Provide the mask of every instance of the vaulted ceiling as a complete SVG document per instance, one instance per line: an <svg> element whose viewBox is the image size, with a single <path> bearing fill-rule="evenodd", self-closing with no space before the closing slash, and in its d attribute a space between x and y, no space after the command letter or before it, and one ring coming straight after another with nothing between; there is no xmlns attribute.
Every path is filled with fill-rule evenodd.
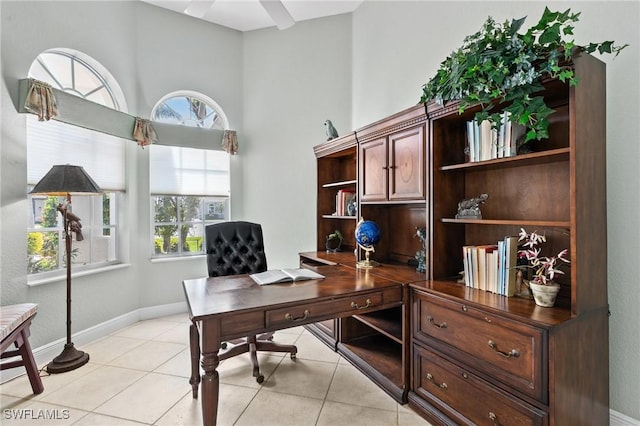
<svg viewBox="0 0 640 426"><path fill-rule="evenodd" d="M150 4L177 12L193 16L200 19L241 31L247 31L275 26L283 30L288 28L300 21L335 15L354 11L364 0L170 0L140 0Z"/></svg>

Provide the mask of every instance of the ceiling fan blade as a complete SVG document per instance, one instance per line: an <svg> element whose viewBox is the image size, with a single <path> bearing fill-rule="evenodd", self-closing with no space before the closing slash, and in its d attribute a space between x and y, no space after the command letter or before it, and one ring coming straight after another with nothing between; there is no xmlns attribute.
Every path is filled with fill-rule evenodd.
<svg viewBox="0 0 640 426"><path fill-rule="evenodd" d="M259 0L261 4L279 29L281 30L289 28L295 24L295 21L284 6L280 0Z"/></svg>
<svg viewBox="0 0 640 426"><path fill-rule="evenodd" d="M191 0L187 6L184 11L187 14L198 18L202 18L207 12L215 2L215 0Z"/></svg>

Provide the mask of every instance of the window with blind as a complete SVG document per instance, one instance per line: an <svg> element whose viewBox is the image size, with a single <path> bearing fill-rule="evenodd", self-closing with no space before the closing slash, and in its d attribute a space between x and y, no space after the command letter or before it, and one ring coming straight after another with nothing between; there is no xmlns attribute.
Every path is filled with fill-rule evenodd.
<svg viewBox="0 0 640 426"><path fill-rule="evenodd" d="M152 225L152 257L184 256L204 254L204 227L211 223L229 220L230 214L230 165L229 154L220 150L220 144L212 142L211 150L185 146L164 146L154 145L150 151L150 181ZM221 107L212 99L200 93L189 91L178 91L166 95L156 104L151 115L152 120L186 126L224 130L229 128L226 116Z"/></svg>
<svg viewBox="0 0 640 426"><path fill-rule="evenodd" d="M84 241L73 241L71 261L73 271L96 268L120 261L119 252L119 213L122 194L125 189L125 141L115 137L53 120L39 122L36 116L28 115L26 124L28 191L56 164L69 164L82 166L103 190L103 194L90 196L84 195L73 195L72 212L81 218ZM115 107L125 104L124 99L117 96L122 93L109 73L91 58L76 51L58 49L42 53L32 65L28 76L44 81L61 90L109 107ZM57 203L64 203L64 197L34 195L28 194L29 226L27 233L28 259L28 273L31 279L42 279L62 273L66 265L62 219L56 209Z"/></svg>
<svg viewBox="0 0 640 426"><path fill-rule="evenodd" d="M229 176L229 156L226 152L193 148L154 145L150 151L150 175L151 209L153 217L153 256L185 256L204 253L204 228L207 224L228 220L229 216L230 181Z"/></svg>

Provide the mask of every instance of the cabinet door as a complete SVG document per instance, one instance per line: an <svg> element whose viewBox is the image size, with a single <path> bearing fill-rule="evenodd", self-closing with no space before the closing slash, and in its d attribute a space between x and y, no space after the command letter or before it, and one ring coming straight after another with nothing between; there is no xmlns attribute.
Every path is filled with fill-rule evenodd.
<svg viewBox="0 0 640 426"><path fill-rule="evenodd" d="M386 201L388 198L388 183L387 148L386 137L366 142L360 145L360 169L359 173L360 187L361 192L360 197L360 201Z"/></svg>
<svg viewBox="0 0 640 426"><path fill-rule="evenodd" d="M389 137L389 200L425 199L425 188L424 129L424 125L388 136Z"/></svg>

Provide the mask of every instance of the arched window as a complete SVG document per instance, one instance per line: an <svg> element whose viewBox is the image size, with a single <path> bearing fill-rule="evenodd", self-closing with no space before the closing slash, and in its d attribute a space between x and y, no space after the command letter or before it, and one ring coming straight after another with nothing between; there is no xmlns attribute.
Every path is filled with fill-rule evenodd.
<svg viewBox="0 0 640 426"><path fill-rule="evenodd" d="M207 224L228 220L230 215L230 165L229 154L221 150L174 146L154 145L150 150L150 187L151 209L153 228L152 257L181 256L204 254L204 228ZM169 94L161 99L152 110L151 120L174 124L220 130L228 129L228 122L223 110L215 101L201 94L193 92L182 91Z"/></svg>
<svg viewBox="0 0 640 426"><path fill-rule="evenodd" d="M47 82L55 88L102 105L121 111L126 111L124 97L118 85L108 71L94 60L80 52L69 49L53 49L40 54L33 63L29 71L29 76L38 80Z"/></svg>
<svg viewBox="0 0 640 426"><path fill-rule="evenodd" d="M27 115L27 157L28 191L56 164L70 164L82 166L104 191L102 195L92 196L74 196L73 201L73 212L82 219L84 240L73 242L73 254L71 259L73 271L95 268L119 261L119 235L118 212L121 195L125 188L125 141L112 136L53 120L39 122L35 116ZM110 73L94 59L80 52L68 49L53 49L41 53L32 64L29 71L29 77L49 83L54 88L114 109L125 111L126 104L122 91ZM57 276L65 267L62 222L55 208L58 203L63 201L61 197L29 195L28 272L31 281Z"/></svg>
<svg viewBox="0 0 640 426"><path fill-rule="evenodd" d="M188 126L224 130L228 129L228 121L224 112L215 101L210 98L198 93L189 91L181 91L169 94L164 97L157 103L152 112L151 119L155 121Z"/></svg>

